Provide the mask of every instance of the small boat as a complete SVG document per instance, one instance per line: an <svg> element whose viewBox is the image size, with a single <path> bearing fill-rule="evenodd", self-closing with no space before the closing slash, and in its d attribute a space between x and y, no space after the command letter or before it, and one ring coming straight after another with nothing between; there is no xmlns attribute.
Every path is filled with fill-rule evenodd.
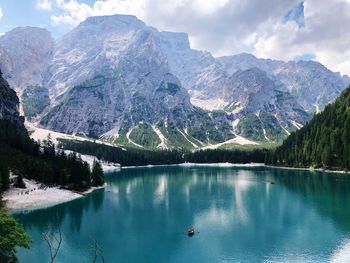
<svg viewBox="0 0 350 263"><path fill-rule="evenodd" d="M195 234L195 230L193 228L189 228L191 229L188 229L188 234L187 232L188 236L192 237L190 236L193 236Z"/></svg>

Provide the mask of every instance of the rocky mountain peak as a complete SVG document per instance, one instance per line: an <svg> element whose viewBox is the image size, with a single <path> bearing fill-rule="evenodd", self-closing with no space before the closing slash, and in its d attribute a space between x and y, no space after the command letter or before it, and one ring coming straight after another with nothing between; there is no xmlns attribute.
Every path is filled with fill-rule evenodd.
<svg viewBox="0 0 350 263"><path fill-rule="evenodd" d="M27 86L36 84L43 85L44 79L48 64L52 56L54 45L54 40L51 36L50 32L43 28L29 27L18 27L8 32L0 37L0 63L6 76L8 76L8 80L12 87L17 90L22 90Z"/></svg>
<svg viewBox="0 0 350 263"><path fill-rule="evenodd" d="M122 24L130 26L134 26L145 27L145 23L137 18L137 17L133 15L129 15L115 14L117 15L101 16L97 16L89 17L78 26L97 25L112 25L110 24L118 25L122 25Z"/></svg>
<svg viewBox="0 0 350 263"><path fill-rule="evenodd" d="M190 45L189 38L187 33L179 32L171 32L164 31L160 32L161 41L163 45L170 49L175 50L181 51L185 50L190 49Z"/></svg>
<svg viewBox="0 0 350 263"><path fill-rule="evenodd" d="M52 50L54 44L54 40L51 35L51 34L47 29L35 27L18 27L10 31L0 37L0 46L13 55L16 53L21 52L21 54L28 54L40 56L48 56ZM18 49L18 46L21 46L21 49Z"/></svg>
<svg viewBox="0 0 350 263"><path fill-rule="evenodd" d="M62 38L58 43L58 44L63 41L71 40L73 38L80 38L81 41L91 41L91 35L98 39L102 37L106 37L113 40L113 35L120 35L127 34L132 31L144 30L148 28L145 23L138 19L134 16L128 15L112 15L110 16L102 16L88 17L85 21L81 22L78 26L64 36Z"/></svg>

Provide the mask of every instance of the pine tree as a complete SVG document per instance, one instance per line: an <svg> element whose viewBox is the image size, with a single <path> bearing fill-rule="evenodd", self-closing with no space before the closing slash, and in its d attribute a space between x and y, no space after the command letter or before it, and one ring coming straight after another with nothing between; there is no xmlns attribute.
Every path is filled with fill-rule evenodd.
<svg viewBox="0 0 350 263"><path fill-rule="evenodd" d="M9 170L4 165L0 164L0 193L8 189L9 187Z"/></svg>
<svg viewBox="0 0 350 263"><path fill-rule="evenodd" d="M26 186L23 180L23 176L22 175L18 175L15 181L14 186L18 188L22 188L22 189L26 188Z"/></svg>
<svg viewBox="0 0 350 263"><path fill-rule="evenodd" d="M94 160L93 167L91 176L92 178L92 186L101 186L105 183L105 179L103 170L99 162L95 161Z"/></svg>

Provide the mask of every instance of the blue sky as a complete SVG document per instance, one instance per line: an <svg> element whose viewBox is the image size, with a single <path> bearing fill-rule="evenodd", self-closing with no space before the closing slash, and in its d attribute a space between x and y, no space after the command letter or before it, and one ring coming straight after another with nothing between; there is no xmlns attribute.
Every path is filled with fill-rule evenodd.
<svg viewBox="0 0 350 263"><path fill-rule="evenodd" d="M0 0L0 7L2 10L2 17L0 20L0 32L3 33L9 31L14 28L20 26L28 26L43 27L48 29L52 34L56 38L63 35L65 33L70 30L71 27L64 25L53 25L51 19L52 15L59 15L63 13L60 9L56 8L52 8L52 10L47 10L38 8L37 6L38 0ZM92 0L87 0L83 1L76 1L80 3L84 2L91 5L96 1Z"/></svg>
<svg viewBox="0 0 350 263"><path fill-rule="evenodd" d="M304 12L304 2L302 2L298 5L297 5L289 11L288 12L284 18L284 21L285 23L289 21L295 21L298 25L300 27L305 27Z"/></svg>
<svg viewBox="0 0 350 263"><path fill-rule="evenodd" d="M33 26L44 27L48 28L52 32L56 32L54 33L58 35L59 29L50 25L50 19L51 13L45 11L40 9L36 8L36 0L0 0L0 7L2 10L3 15L0 21L0 32L7 32L15 27L22 26Z"/></svg>
<svg viewBox="0 0 350 263"><path fill-rule="evenodd" d="M192 47L201 50L208 50L216 56L229 55L245 52L252 53L258 57L285 60L316 60L324 64L332 70L350 74L350 37L346 25L350 24L350 0L296 0L0 0L0 35L18 26L35 26L47 28L56 39L90 16L98 15L127 14L135 15L149 25L161 30L184 32L188 33Z"/></svg>

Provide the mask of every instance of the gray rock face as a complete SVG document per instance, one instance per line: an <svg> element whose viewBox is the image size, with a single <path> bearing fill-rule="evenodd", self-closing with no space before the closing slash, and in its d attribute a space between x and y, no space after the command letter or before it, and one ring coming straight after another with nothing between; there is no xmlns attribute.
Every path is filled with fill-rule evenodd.
<svg viewBox="0 0 350 263"><path fill-rule="evenodd" d="M17 96L14 90L11 89L7 81L2 77L2 73L0 68L0 119L2 120L6 120L10 121L15 124L21 131L26 132L26 130L24 126L24 118L20 117L19 114L18 108L19 104L19 101Z"/></svg>
<svg viewBox="0 0 350 263"><path fill-rule="evenodd" d="M109 136L116 138L119 142L128 141L132 131L142 123L151 126L158 137L167 137L163 140L172 141L175 135L164 136L165 133L177 133L188 144L192 145L188 140L201 140L219 142L232 137L216 128L215 121L210 118L208 114L196 108L191 104L189 95L175 75L171 73L165 57L159 50L160 37L158 32L151 28L147 28L144 23L131 16L115 16L103 18L99 17L89 19L64 37L57 43L49 73L52 77L49 82L50 92L57 105L43 117L41 124L50 129L67 133L79 133L94 137ZM186 130L188 138L184 135ZM90 40L93 33L94 39ZM110 29L106 33L105 28ZM198 134L197 130L203 131Z"/></svg>
<svg viewBox="0 0 350 263"><path fill-rule="evenodd" d="M109 16L107 17L91 17L79 25L56 43L52 61L49 70L50 79L48 83L51 94L55 97L62 94L74 86L80 84L86 80L93 78L96 73L109 66L116 67L119 63L121 59L129 55L129 61L131 64L136 57L130 57L133 55L138 56L136 49L139 46L146 49L148 45L152 45L152 29L146 27L144 23L133 16ZM139 72L129 72L136 76ZM153 59L151 54L149 54L149 59ZM145 40L149 42L142 45Z"/></svg>
<svg viewBox="0 0 350 263"><path fill-rule="evenodd" d="M235 72L225 84L223 94L225 100L232 102L225 108L226 112L231 112L235 120L239 120L236 124L235 132L244 136L260 140L279 140L289 133L287 131L295 130L299 125L304 125L309 116L297 101L290 93L280 90L280 86L276 85L276 83L268 77L267 73L257 68L252 68L247 70Z"/></svg>
<svg viewBox="0 0 350 263"><path fill-rule="evenodd" d="M336 99L346 87L341 76L332 72L318 62L308 61L309 62L301 61L299 62L290 62L280 66L275 69L276 76L285 86L288 91L297 97L298 101L302 105L304 109L310 112L320 112L328 104Z"/></svg>
<svg viewBox="0 0 350 263"><path fill-rule="evenodd" d="M191 49L187 34L181 33L161 32L160 35L161 42L160 49L164 55L171 70L181 81L182 85L189 91L192 96L196 97L196 91L200 91L208 96L210 96L218 85L223 81L226 76L226 73L209 52L204 52Z"/></svg>
<svg viewBox="0 0 350 263"><path fill-rule="evenodd" d="M275 141L301 126L308 120L311 113L322 109L328 103L333 101L350 82L350 78L333 72L316 62L284 62L257 58L249 54L242 54L228 57L214 58L210 53L191 49L187 34L183 33L160 32L148 26L134 16L117 15L111 16L89 18L55 43L46 30L28 27L15 29L0 38L0 64L13 87L20 92L29 86L37 85L48 90L52 104L39 116L42 125L52 130L104 138L120 144L131 144L138 147L181 147L194 148L231 139L237 134L258 140L265 140ZM212 107L213 103L221 106Z"/></svg>
<svg viewBox="0 0 350 263"><path fill-rule="evenodd" d="M20 92L29 85L36 85L43 86L46 80L47 68L52 56L54 41L49 32L45 29L30 27L20 27L12 30L0 37L0 65L2 68L4 74L11 86Z"/></svg>
<svg viewBox="0 0 350 263"><path fill-rule="evenodd" d="M311 113L321 111L329 103L334 101L347 86L349 83L349 77L340 75L331 71L318 62L310 61L288 62L276 61L268 59L259 59L249 54L242 54L234 56L218 58L217 59L229 74L233 73L239 70L245 70L253 67L257 67L267 73L270 78L275 81L277 85L281 86L280 88L292 94L298 101L305 110Z"/></svg>

